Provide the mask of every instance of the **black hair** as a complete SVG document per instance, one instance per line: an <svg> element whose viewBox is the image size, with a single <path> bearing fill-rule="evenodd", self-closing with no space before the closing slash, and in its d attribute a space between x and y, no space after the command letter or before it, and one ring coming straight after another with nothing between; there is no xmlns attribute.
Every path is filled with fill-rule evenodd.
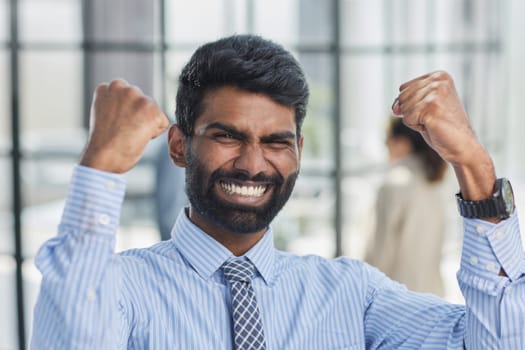
<svg viewBox="0 0 525 350"><path fill-rule="evenodd" d="M392 116L389 121L388 128L388 138L396 138L403 137L409 141L412 147L413 153L420 158L423 163L427 181L432 182L436 182L442 180L447 168L446 163L436 151L428 145L420 133L410 128L404 124L402 118Z"/></svg>
<svg viewBox="0 0 525 350"><path fill-rule="evenodd" d="M301 133L301 128L306 112L309 94L308 87L305 76L297 60L280 45L255 35L234 35L204 45L198 48L181 72L176 99L176 117L177 123L186 136L193 136L195 121L203 111L203 100L208 92L224 86L233 86L251 92L264 94L279 104L295 109L296 132L298 137Z"/></svg>

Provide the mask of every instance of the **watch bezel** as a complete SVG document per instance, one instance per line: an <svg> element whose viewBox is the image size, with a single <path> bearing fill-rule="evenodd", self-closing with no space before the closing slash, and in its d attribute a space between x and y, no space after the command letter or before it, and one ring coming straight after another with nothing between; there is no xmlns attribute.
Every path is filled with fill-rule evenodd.
<svg viewBox="0 0 525 350"><path fill-rule="evenodd" d="M509 180L505 178L500 178L502 179L498 179L496 183L500 186L495 194L501 195L502 200L503 208L501 208L502 212L505 212L506 218L513 214L515 209L515 206L513 190Z"/></svg>

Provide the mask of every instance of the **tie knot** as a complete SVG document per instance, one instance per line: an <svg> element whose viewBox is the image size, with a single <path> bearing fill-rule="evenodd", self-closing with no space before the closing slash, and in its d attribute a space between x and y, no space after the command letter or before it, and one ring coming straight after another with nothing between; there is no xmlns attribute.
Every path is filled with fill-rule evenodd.
<svg viewBox="0 0 525 350"><path fill-rule="evenodd" d="M226 278L230 283L235 281L248 282L254 277L255 273L255 266L248 260L232 260L225 262L222 266L223 271Z"/></svg>

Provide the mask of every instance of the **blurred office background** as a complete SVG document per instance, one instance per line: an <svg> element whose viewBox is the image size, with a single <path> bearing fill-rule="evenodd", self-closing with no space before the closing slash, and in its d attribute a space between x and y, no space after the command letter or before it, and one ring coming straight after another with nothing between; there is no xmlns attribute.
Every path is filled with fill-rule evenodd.
<svg viewBox="0 0 525 350"><path fill-rule="evenodd" d="M311 100L304 130L306 138L301 175L293 198L275 222L276 243L280 248L299 253L314 253L326 256L346 255L360 259L370 223L370 212L381 171L386 161L384 142L385 121L400 84L428 71L443 69L451 72L480 139L494 157L499 173L512 179L518 193L518 203L524 200L525 164L520 156L524 146L525 76L525 26L521 14L525 13L525 3L517 0L210 0L0 0L0 179L0 349L22 349L28 346L31 332L31 313L38 291L40 277L33 260L39 246L55 234L72 168L77 161L85 141L92 93L96 84L116 78L124 78L155 98L171 118L174 113L174 99L179 71L194 49L202 43L233 33L257 33L281 43L295 54L305 69L311 88ZM153 163L157 148L165 145L164 135L149 147L143 160L127 175L129 183L118 239L118 250L149 245L159 241L153 201L155 171ZM443 255L443 271L447 284L447 299L462 302L455 281L461 235L461 224L455 212L453 174L449 171L450 203L449 233Z"/></svg>

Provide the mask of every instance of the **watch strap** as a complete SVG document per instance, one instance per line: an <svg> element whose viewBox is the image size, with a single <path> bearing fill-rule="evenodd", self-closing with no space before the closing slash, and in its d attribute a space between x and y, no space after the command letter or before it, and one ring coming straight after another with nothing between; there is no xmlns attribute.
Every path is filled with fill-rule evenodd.
<svg viewBox="0 0 525 350"><path fill-rule="evenodd" d="M458 206L459 211L461 216L467 218L482 218L493 217L498 216L498 209L494 198L489 198L479 201L474 201L464 200L461 195L461 193L457 193L456 195Z"/></svg>

